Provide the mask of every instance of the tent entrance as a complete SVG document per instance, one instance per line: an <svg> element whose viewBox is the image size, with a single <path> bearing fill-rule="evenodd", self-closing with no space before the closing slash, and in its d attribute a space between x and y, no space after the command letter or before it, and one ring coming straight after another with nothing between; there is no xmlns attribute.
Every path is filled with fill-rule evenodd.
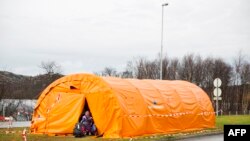
<svg viewBox="0 0 250 141"><path fill-rule="evenodd" d="M87 111L91 112L90 111L88 103L85 97L84 102L84 106L81 114L78 121L80 122L81 121L83 116L84 116L85 112ZM92 113L90 113L90 114L91 114Z"/></svg>

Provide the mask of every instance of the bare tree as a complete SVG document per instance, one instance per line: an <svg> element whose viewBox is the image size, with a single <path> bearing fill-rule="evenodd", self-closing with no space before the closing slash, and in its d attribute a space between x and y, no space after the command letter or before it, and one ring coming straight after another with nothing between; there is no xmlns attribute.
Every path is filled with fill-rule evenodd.
<svg viewBox="0 0 250 141"><path fill-rule="evenodd" d="M10 90L11 80L10 80L3 75L0 74L0 100L2 100L9 91Z"/></svg>
<svg viewBox="0 0 250 141"><path fill-rule="evenodd" d="M236 94L234 98L236 102L234 103L235 105L236 110L239 111L241 109L240 106L243 106L238 103L242 102L244 94L243 95L239 95L240 91L240 87L238 87L242 84L241 77L242 68L244 60L244 57L241 51L240 50L234 60L234 71L232 75L233 84L236 86L234 90L234 91Z"/></svg>
<svg viewBox="0 0 250 141"><path fill-rule="evenodd" d="M0 104L0 108L1 106L0 111L2 113L4 113L5 107L4 109L5 105L4 98L8 97L9 96L9 92L11 89L11 80L7 78L4 74L7 72L5 71L0 71L1 72L0 75L0 102L1 100Z"/></svg>
<svg viewBox="0 0 250 141"><path fill-rule="evenodd" d="M143 57L139 57L138 59L134 60L135 62L135 67L134 65L136 78L141 79L142 79L146 78L147 72L146 73L145 63L148 61Z"/></svg>
<svg viewBox="0 0 250 141"><path fill-rule="evenodd" d="M180 68L180 64L178 59L176 58L170 60L169 69L168 68L169 74L168 72L169 76L170 81L171 80L175 80L179 79L178 69Z"/></svg>
<svg viewBox="0 0 250 141"><path fill-rule="evenodd" d="M244 62L244 64L242 66L240 73L241 83L244 84L250 84L250 63L248 62Z"/></svg>
<svg viewBox="0 0 250 141"><path fill-rule="evenodd" d="M13 100L12 100L6 103L7 104L6 107L5 116L11 116L16 120L18 119L16 117L18 116L15 116L16 111L17 113L17 109L22 103L23 102L19 99L15 99Z"/></svg>
<svg viewBox="0 0 250 141"><path fill-rule="evenodd" d="M6 91L6 86L5 81L1 79L0 82L0 99L1 101L4 96Z"/></svg>
<svg viewBox="0 0 250 141"><path fill-rule="evenodd" d="M45 62L41 62L41 64L39 66L45 73L51 75L55 74L59 74L62 73L61 66L59 65L54 61L49 61Z"/></svg>
<svg viewBox="0 0 250 141"><path fill-rule="evenodd" d="M195 83L199 86L202 86L202 82L204 79L204 71L205 71L203 60L201 56L200 55L196 55L198 56L195 56L194 61L195 61L194 68L193 73L194 71L193 82Z"/></svg>
<svg viewBox="0 0 250 141"><path fill-rule="evenodd" d="M250 104L248 96L249 92L250 76L250 63L246 61L245 61L243 65L242 66L240 73L241 80L242 86L243 95L242 96L242 109L244 112L247 111L247 108L250 107Z"/></svg>
<svg viewBox="0 0 250 141"><path fill-rule="evenodd" d="M203 76L202 87L205 88L212 88L213 86L214 75L215 69L214 70L215 64L214 66L215 59L211 57L208 57L204 59L203 62L203 71L204 69Z"/></svg>
<svg viewBox="0 0 250 141"><path fill-rule="evenodd" d="M116 70L115 68L109 67L105 67L103 71L101 72L102 76L117 76L115 77L119 76L119 75Z"/></svg>
<svg viewBox="0 0 250 141"><path fill-rule="evenodd" d="M135 61L135 74L138 79L158 79L159 77L159 61L156 59L152 61L146 59L146 58L141 57L136 60Z"/></svg>
<svg viewBox="0 0 250 141"><path fill-rule="evenodd" d="M128 61L127 64L126 69L125 67L125 71L122 72L121 75L122 78L134 78L134 71L133 62L132 61Z"/></svg>
<svg viewBox="0 0 250 141"><path fill-rule="evenodd" d="M194 54L189 54L187 55L186 55L182 58L181 67L179 71L179 72L181 79L186 80L192 82L193 82L195 62L194 59Z"/></svg>
<svg viewBox="0 0 250 141"><path fill-rule="evenodd" d="M234 61L234 69L233 78L234 85L236 85L235 89L237 96L237 110L239 110L246 111L249 106L249 102L246 95L249 91L248 84L249 86L250 78L250 64L246 59L245 61L246 56L240 51L239 52L235 58Z"/></svg>
<svg viewBox="0 0 250 141"><path fill-rule="evenodd" d="M170 74L169 65L170 61L168 57L166 56L165 56L162 61L162 69L163 67L162 72L163 80L168 80L170 78Z"/></svg>
<svg viewBox="0 0 250 141"><path fill-rule="evenodd" d="M232 67L227 63L220 58L218 58L214 60L214 70L213 79L214 79L218 77L222 80L223 83L222 86L227 86L229 84L232 71Z"/></svg>
<svg viewBox="0 0 250 141"><path fill-rule="evenodd" d="M241 76L240 76L242 71L242 67L244 62L244 56L240 50L234 60L234 77L235 75L234 81L234 85L240 85L241 83Z"/></svg>

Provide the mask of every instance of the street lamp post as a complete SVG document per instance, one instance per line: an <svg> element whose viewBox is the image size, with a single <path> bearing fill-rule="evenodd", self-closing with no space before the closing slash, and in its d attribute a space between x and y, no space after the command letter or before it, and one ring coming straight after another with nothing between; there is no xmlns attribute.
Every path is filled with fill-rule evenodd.
<svg viewBox="0 0 250 141"><path fill-rule="evenodd" d="M162 80L162 66L163 68L162 64L163 50L163 33L164 27L163 29L164 18L163 20L164 14L164 6L167 6L168 4L169 3L166 3L162 4L162 22L161 37L161 45L160 60L160 80Z"/></svg>

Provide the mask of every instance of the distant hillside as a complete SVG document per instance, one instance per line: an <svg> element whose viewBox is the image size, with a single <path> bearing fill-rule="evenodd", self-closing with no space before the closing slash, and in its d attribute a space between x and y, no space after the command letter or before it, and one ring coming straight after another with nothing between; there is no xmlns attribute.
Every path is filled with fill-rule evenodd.
<svg viewBox="0 0 250 141"><path fill-rule="evenodd" d="M56 74L48 75L50 74L45 74L34 76L28 76L20 75L5 71L0 71L0 99L4 98L19 99L37 99L42 90L52 82L57 79L61 77L63 76L60 74Z"/></svg>
<svg viewBox="0 0 250 141"><path fill-rule="evenodd" d="M3 81L4 78L6 81L14 81L12 82L22 80L26 78L27 78L27 76L15 74L11 72L4 71L0 71L0 81Z"/></svg>

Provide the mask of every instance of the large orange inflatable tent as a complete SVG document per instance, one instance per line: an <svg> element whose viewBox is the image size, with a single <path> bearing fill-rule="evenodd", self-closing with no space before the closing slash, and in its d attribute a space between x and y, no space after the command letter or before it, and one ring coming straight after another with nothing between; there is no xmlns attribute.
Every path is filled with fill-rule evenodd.
<svg viewBox="0 0 250 141"><path fill-rule="evenodd" d="M206 93L199 87L191 83L185 81L151 80L124 79L112 77L100 77L90 74L76 74L63 77L50 84L42 93L39 98L35 107L32 120L31 131L33 133L52 134L72 134L74 126L78 121L83 111L85 103L88 103L88 106L91 112L99 134L101 134L107 138L130 137L148 134L167 133L171 133L181 131L196 130L206 128L213 128L215 125L215 117L213 108L210 100Z"/></svg>

